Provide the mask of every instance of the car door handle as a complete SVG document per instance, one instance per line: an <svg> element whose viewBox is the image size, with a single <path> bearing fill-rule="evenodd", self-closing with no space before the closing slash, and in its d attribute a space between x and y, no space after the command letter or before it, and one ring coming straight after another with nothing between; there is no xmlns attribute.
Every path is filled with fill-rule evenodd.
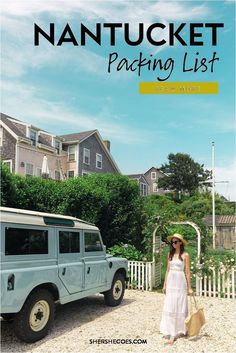
<svg viewBox="0 0 236 353"><path fill-rule="evenodd" d="M88 267L87 272L88 275L90 272L90 267Z"/></svg>
<svg viewBox="0 0 236 353"><path fill-rule="evenodd" d="M63 277L64 276L66 272L66 268L63 268L62 273Z"/></svg>

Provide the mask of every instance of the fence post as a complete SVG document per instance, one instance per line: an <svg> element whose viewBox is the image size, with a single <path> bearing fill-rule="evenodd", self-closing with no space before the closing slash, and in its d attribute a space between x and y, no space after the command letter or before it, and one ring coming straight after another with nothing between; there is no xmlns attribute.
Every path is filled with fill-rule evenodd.
<svg viewBox="0 0 236 353"><path fill-rule="evenodd" d="M221 282L220 269L218 269L218 298L221 298Z"/></svg>
<svg viewBox="0 0 236 353"><path fill-rule="evenodd" d="M150 286L150 290L151 292L153 288L152 281L152 263L150 263L148 264L149 270L149 280Z"/></svg>
<svg viewBox="0 0 236 353"><path fill-rule="evenodd" d="M216 277L215 266L213 269L213 297L216 297Z"/></svg>
<svg viewBox="0 0 236 353"><path fill-rule="evenodd" d="M199 295L199 282L197 274L196 277L196 295Z"/></svg>
<svg viewBox="0 0 236 353"><path fill-rule="evenodd" d="M138 289L138 263L136 262L134 262L135 270L135 277L136 289Z"/></svg>
<svg viewBox="0 0 236 353"><path fill-rule="evenodd" d="M233 267L232 270L232 298L235 299L235 272L236 268Z"/></svg>
<svg viewBox="0 0 236 353"><path fill-rule="evenodd" d="M204 295L206 298L207 294L207 277L208 276L204 275Z"/></svg>
<svg viewBox="0 0 236 353"><path fill-rule="evenodd" d="M146 289L144 287L145 282L144 284L144 267L145 265L143 261L142 263L142 290Z"/></svg>
<svg viewBox="0 0 236 353"><path fill-rule="evenodd" d="M148 263L146 263L145 266L145 290L148 291L149 289L148 274Z"/></svg>
<svg viewBox="0 0 236 353"><path fill-rule="evenodd" d="M231 272L227 271L226 276L227 290L227 298L230 298L230 273Z"/></svg>
<svg viewBox="0 0 236 353"><path fill-rule="evenodd" d="M208 296L211 297L211 276L209 276L208 279Z"/></svg>
<svg viewBox="0 0 236 353"><path fill-rule="evenodd" d="M225 298L225 272L223 272L222 277L222 286L223 298Z"/></svg>

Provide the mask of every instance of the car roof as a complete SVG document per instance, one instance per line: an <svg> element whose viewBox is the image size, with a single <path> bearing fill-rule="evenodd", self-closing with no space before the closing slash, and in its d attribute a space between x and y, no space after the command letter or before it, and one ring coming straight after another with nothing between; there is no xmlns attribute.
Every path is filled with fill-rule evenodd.
<svg viewBox="0 0 236 353"><path fill-rule="evenodd" d="M1 218L1 222L26 224L35 225L45 226L44 218L48 218L54 220L61 220L63 224L63 220L68 221L73 221L74 225L75 226L70 228L79 228L93 230L98 230L98 228L93 224L80 219L74 217L57 214L41 212L36 211L4 207L0 207ZM61 225L61 227L65 227L67 225Z"/></svg>

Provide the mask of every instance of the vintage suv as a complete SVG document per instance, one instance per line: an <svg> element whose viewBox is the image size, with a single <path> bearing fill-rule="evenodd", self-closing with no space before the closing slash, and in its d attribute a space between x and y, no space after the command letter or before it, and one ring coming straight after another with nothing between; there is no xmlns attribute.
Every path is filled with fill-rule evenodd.
<svg viewBox="0 0 236 353"><path fill-rule="evenodd" d="M11 208L1 207L1 315L3 319L13 321L13 326L17 337L26 342L34 342L43 338L48 332L54 320L55 302L63 304L98 293L104 294L105 303L110 306L115 306L120 304L123 298L126 284L128 268L127 259L114 257L106 253L99 230L96 226L76 218L59 215Z"/></svg>

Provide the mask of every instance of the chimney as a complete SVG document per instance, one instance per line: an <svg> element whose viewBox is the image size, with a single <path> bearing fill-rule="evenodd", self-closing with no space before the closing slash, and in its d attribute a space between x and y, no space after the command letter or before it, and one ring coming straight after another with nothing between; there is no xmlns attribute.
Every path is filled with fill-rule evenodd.
<svg viewBox="0 0 236 353"><path fill-rule="evenodd" d="M107 149L110 151L110 141L108 140L103 140L103 142Z"/></svg>

